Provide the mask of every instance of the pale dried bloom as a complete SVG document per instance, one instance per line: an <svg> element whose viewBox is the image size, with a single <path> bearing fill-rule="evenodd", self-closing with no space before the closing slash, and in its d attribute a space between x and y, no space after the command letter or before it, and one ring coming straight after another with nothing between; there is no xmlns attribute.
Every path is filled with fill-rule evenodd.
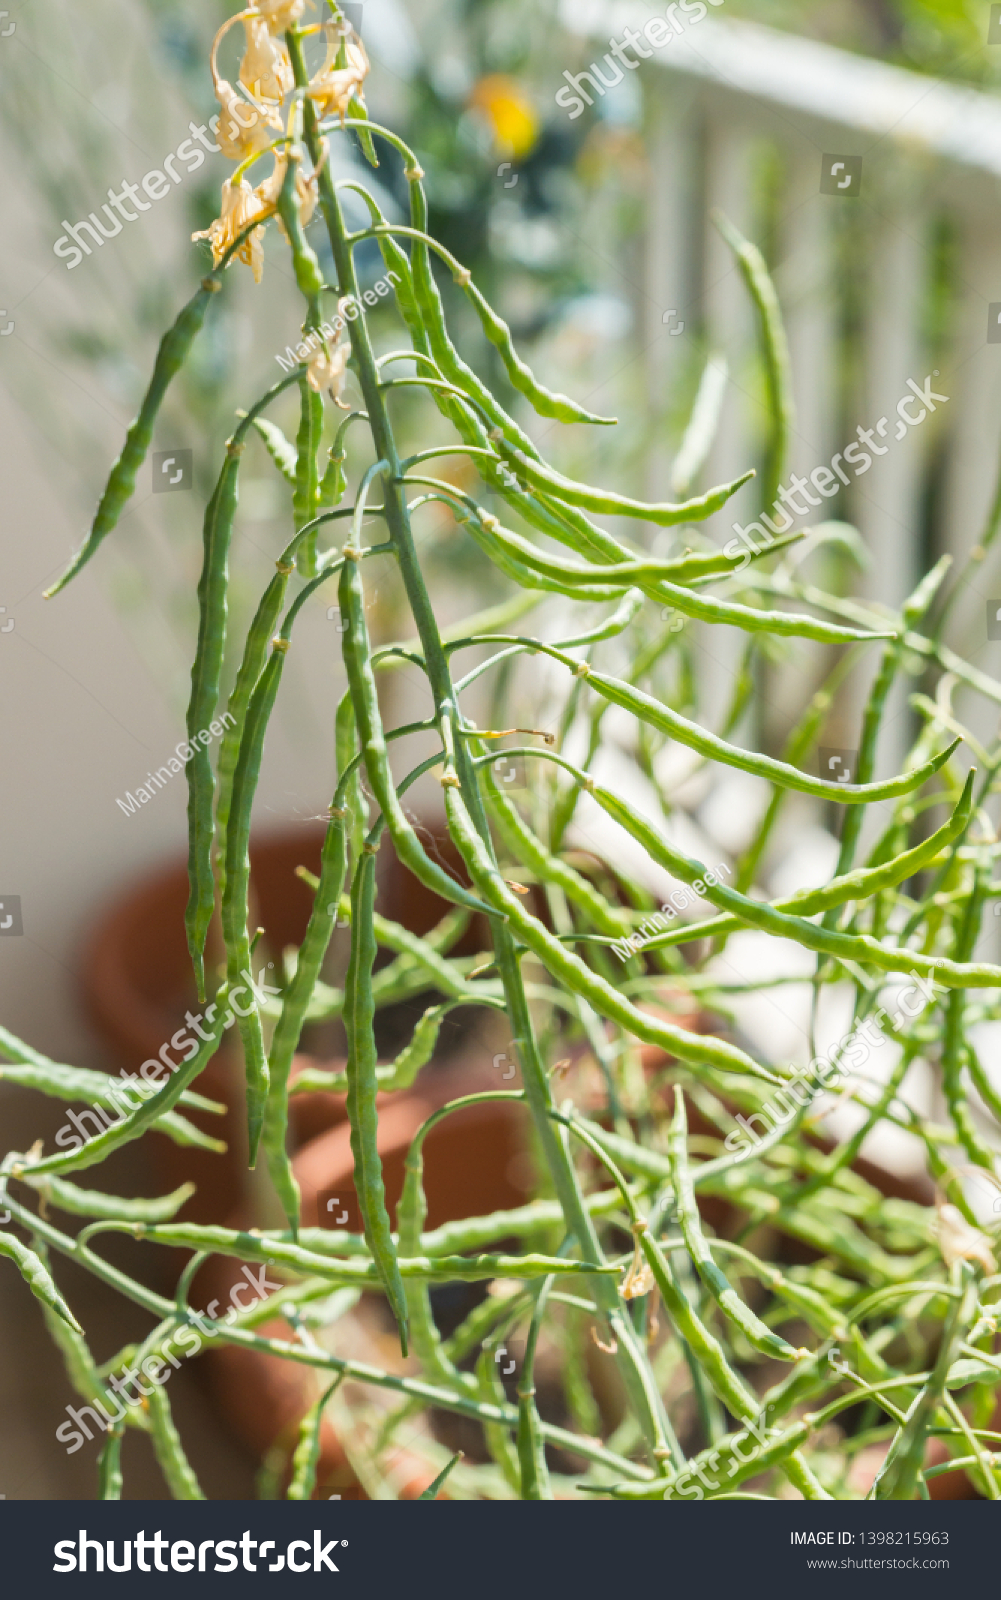
<svg viewBox="0 0 1001 1600"><path fill-rule="evenodd" d="M321 117L337 113L343 124L352 98L361 97L362 86L369 70L369 61L360 40L352 36L345 44L346 65L340 68L334 66L339 38L332 51L328 50L328 60L309 84L307 92L316 103L317 113Z"/></svg>
<svg viewBox="0 0 1001 1600"><path fill-rule="evenodd" d="M285 152L276 150L274 168L267 178L257 186L255 193L263 204L273 211L277 208L279 196L285 177L288 159ZM312 218L317 202L316 186L311 177L307 178L302 171L301 162L296 162L295 180L296 192L298 197L301 222L304 228ZM279 216L279 225L284 233L284 224Z"/></svg>
<svg viewBox="0 0 1001 1600"><path fill-rule="evenodd" d="M216 79L215 92L221 107L217 125L216 138L228 160L239 162L254 154L260 154L272 144L274 132L282 132L282 122L276 111L270 106L252 106L240 96L226 79Z"/></svg>
<svg viewBox="0 0 1001 1600"><path fill-rule="evenodd" d="M252 13L242 17L247 39L247 46L240 69L239 80L246 90L257 98L280 102L294 86L294 75L286 47L283 42L273 39L263 18Z"/></svg>
<svg viewBox="0 0 1001 1600"><path fill-rule="evenodd" d="M350 344L346 337L343 319L343 312L348 300L342 298L338 304L338 321L336 338L314 352L307 365L307 382L316 393L326 392L338 407L345 410L351 409L342 397L347 375L347 363L351 353Z"/></svg>
<svg viewBox="0 0 1001 1600"><path fill-rule="evenodd" d="M637 1253L639 1259L635 1258L620 1291L622 1298L628 1300L645 1296L654 1286L654 1277L648 1262Z"/></svg>
<svg viewBox="0 0 1001 1600"><path fill-rule="evenodd" d="M628 1300L644 1296L654 1287L655 1279L651 1268L642 1249L640 1235L647 1230L647 1222L640 1220L633 1224L633 1232L635 1237L634 1256L626 1277L620 1289L620 1293L623 1299Z"/></svg>
<svg viewBox="0 0 1001 1600"><path fill-rule="evenodd" d="M350 405L341 398L346 380L346 366L350 351L347 345L333 346L329 354L322 347L313 355L308 364L307 375L309 386L317 393L326 392L340 409L348 410Z"/></svg>
<svg viewBox="0 0 1001 1600"><path fill-rule="evenodd" d="M305 8L305 0L255 0L254 8L266 21L271 34L281 34L301 19Z"/></svg>
<svg viewBox="0 0 1001 1600"><path fill-rule="evenodd" d="M227 179L222 183L221 215L207 229L192 234L193 241L208 237L212 248L213 266L217 266L238 236L257 218L263 221L272 211L264 204L245 179L235 186ZM238 252L239 258L251 267L257 284L261 281L263 266L263 227L253 228Z"/></svg>
<svg viewBox="0 0 1001 1600"><path fill-rule="evenodd" d="M944 1260L950 1268L959 1260L975 1261L981 1265L986 1273L991 1274L996 1271L996 1264L989 1237L968 1223L958 1208L951 1204L939 1205L937 1231L939 1246Z"/></svg>

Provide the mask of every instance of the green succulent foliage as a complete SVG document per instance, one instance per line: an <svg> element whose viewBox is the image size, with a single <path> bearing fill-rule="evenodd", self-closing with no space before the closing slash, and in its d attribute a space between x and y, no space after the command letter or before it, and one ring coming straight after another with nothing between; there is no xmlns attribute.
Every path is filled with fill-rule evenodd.
<svg viewBox="0 0 1001 1600"><path fill-rule="evenodd" d="M251 403L227 447L207 510L188 739L218 712L228 643L240 658L215 765L201 746L188 761L192 964L201 985L208 924L218 897L226 961L210 1033L196 1054L120 1122L73 1152L8 1152L0 1168L7 1219L33 1240L0 1233L0 1252L25 1276L79 1391L95 1396L118 1363L157 1358L197 1316L188 1295L199 1264L214 1252L281 1273L280 1291L215 1327L218 1340L311 1366L331 1385L306 1411L289 1465L292 1499L316 1493L325 1409L344 1377L397 1398L372 1447L376 1471L423 1408L479 1423L484 1461L430 1462L427 1495L471 1496L685 1498L695 1475L711 1496L753 1479L766 1499L791 1486L807 1499L853 1498L853 1437L830 1438L863 1403L866 1441L887 1446L873 1497L915 1499L935 1474L925 1450L932 1435L991 1499L1001 1495L990 1423L1001 1362L994 1352L999 1279L964 1183L971 1171L991 1189L1001 1102L977 1051L975 1025L1001 1017L1001 968L988 959L995 901L997 742L967 771L954 685L1001 705L1001 684L967 664L940 639L941 562L898 611L862 604L809 582L787 539L745 561L699 529L745 480L706 489L657 505L570 478L546 460L526 425L529 413L576 426L606 423L535 377L460 257L431 234L422 171L413 151L354 99L344 126L302 94L287 140L316 185L337 283L318 290L291 183L281 199L307 329L351 307L323 354L336 400L336 355L348 355L364 399L348 438L300 372ZM337 774L310 921L277 1003L235 1005L254 944L247 849L266 737L299 615L337 577L346 689L331 713ZM68 1179L177 1113L221 1039L232 1003L246 1072L251 1160L262 1159L287 1226L247 1231L174 1219L184 1192L141 1203L78 1187ZM657 758L686 750L690 769L750 773L770 797L744 855L727 874L690 854L595 769L609 707L634 730L636 766L677 807ZM726 1025L732 990L714 959L747 930L810 952L815 999L851 992L854 1028L807 1069L757 1049ZM297 1087L345 1089L362 1232L305 1229L287 1140L291 1064L307 1021L340 1016L349 1042L344 1080L312 1073ZM541 1183L525 1206L427 1228L423 1149L429 1132L464 1107L496 1101L524 1110ZM396 1218L388 1210L379 1146L380 1096L405 1091L427 1066L445 1012L457 1002L505 1016L521 1084L465 1096L435 1111L412 1139ZM289 533L245 638L233 640L228 591L243 554L235 518L243 440L261 431L288 499ZM166 390L191 353L249 227L230 241L163 342L151 386L69 578L116 529ZM441 627L415 532L429 504L476 546L503 600L458 632ZM98 1369L49 1265L58 1255L78 1262L157 1319L143 1346ZM761 874L794 791L839 811L841 856L827 885L770 898ZM361 133L403 164L408 221L388 223L369 194L370 225L349 231L322 142ZM770 420L764 480L780 481L792 407L778 305L759 251L721 223L757 312ZM811 652L805 705L780 759L739 741L759 666L779 640ZM571 828L584 801L611 818L642 857L714 911L697 929L624 874L570 850ZM854 782L844 786L806 770L839 681L860 655L873 665ZM334 1355L314 1337L365 1289L379 1294L417 1373ZM856 1167L867 1134L884 1125L911 1133L924 1152L937 1199L888 1200ZM451 908L422 938L375 912L375 858L384 836L402 864ZM730 705L711 727L696 712L693 624L739 633L744 654ZM430 262L443 260L520 398L513 413L456 347ZM94 1242L108 1232L191 1253L172 1301L107 1262ZM376 356L354 253L374 240L391 274L404 345ZM411 784L437 774L451 840L468 873L462 886L425 847L404 802ZM898 774L876 776L876 742L892 691L917 670L925 680L913 701L917 734ZM506 727L519 696L511 668L545 663L559 682L557 732ZM390 568L408 601L413 639L382 647L370 637L365 600L371 573ZM174 1496L202 1495L162 1390L142 1418ZM439 994L394 1062L379 1064L375 1024L385 1005L430 989ZM386 725L379 679L401 661L426 679L429 713L419 724ZM431 397L447 440L401 458L394 407L409 388ZM3 1033L0 1049L34 1088L66 1097L86 1081ZM494 1288L445 1336L434 1313L435 1288L489 1282ZM832 1083L858 1113L852 1137L825 1146L811 1127ZM603 1089L561 1100L552 1060L590 1052ZM941 1121L922 1114L905 1079L918 1057L934 1064L944 1093ZM613 1426L593 1378L591 1335L617 1370L626 1415ZM262 415L285 388L300 382L303 420L294 447ZM535 590L559 597L561 636L516 631ZM322 977L335 923L347 911L351 955L339 989ZM894 1033L900 1057L885 1081L864 1071L878 1025ZM514 752L533 774L530 801L505 794L496 768ZM420 731L433 752L398 779L389 746ZM120 1436L112 1433L98 1469L101 1496L121 1494ZM494 1359L503 1341L525 1339L514 1404ZM473 913L490 929L490 955L473 962L455 951ZM481 485L470 493L428 466L444 453L465 458ZM482 677L496 682L492 727L474 724L467 691ZM297 88L308 87L302 31L284 36ZM554 1402L545 1374L553 1349L562 1353L565 1408ZM642 525L679 529L668 552L640 544ZM63 1214L95 1217L75 1236L50 1220L45 1199ZM294 1323L294 1339L255 1331L278 1314ZM814 548L854 541L835 527L813 531ZM645 1073L638 1046L652 1047L660 1068Z"/></svg>

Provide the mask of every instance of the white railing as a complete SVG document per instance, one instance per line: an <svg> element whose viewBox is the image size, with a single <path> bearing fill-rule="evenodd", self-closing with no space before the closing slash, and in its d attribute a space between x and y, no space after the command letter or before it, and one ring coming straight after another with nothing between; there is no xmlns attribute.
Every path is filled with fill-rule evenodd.
<svg viewBox="0 0 1001 1600"><path fill-rule="evenodd" d="M735 474L759 453L762 419L751 354L752 323L726 248L707 219L717 206L747 235L767 242L790 339L797 410L789 469L805 478L842 452L838 498L823 499L812 520L842 514L859 528L873 560L866 582L873 598L899 603L931 556L947 551L961 563L980 538L997 483L1001 429L1001 343L988 342L988 318L1000 313L1001 253L1001 101L759 25L724 20L723 1L656 8L637 0L612 5L566 0L561 12L570 58L559 103L566 116L576 110L571 76L585 99L612 101L619 73L642 85L649 182L643 330L650 395L662 392L685 339L727 353L731 376L710 468L714 480ZM989 668L1001 662L1001 645L987 641L986 601L1001 594L999 567L989 561L965 583L952 624L965 653ZM752 485L711 526L718 537L757 514ZM933 373L934 411L909 397ZM852 439L859 441L850 471L842 455ZM861 451L869 452L873 466L858 474ZM616 53L631 31L639 46ZM593 60L605 82L586 75Z"/></svg>

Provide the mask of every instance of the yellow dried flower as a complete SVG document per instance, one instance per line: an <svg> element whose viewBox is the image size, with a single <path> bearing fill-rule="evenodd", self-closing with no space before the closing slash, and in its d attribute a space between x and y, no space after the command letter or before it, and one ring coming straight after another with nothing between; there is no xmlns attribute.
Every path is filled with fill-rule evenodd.
<svg viewBox="0 0 1001 1600"><path fill-rule="evenodd" d="M256 98L278 102L294 87L294 75L285 43L272 38L264 18L251 13L242 17L247 40L247 44L239 75L239 82Z"/></svg>
<svg viewBox="0 0 1001 1600"><path fill-rule="evenodd" d="M254 8L265 20L271 33L276 34L282 33L301 19L305 8L305 0L255 0Z"/></svg>
<svg viewBox="0 0 1001 1600"><path fill-rule="evenodd" d="M239 162L254 154L261 154L273 141L273 135L282 131L282 120L271 106L254 106L245 101L225 79L216 79L215 92L221 107L216 133L216 137L227 159Z"/></svg>
<svg viewBox="0 0 1001 1600"><path fill-rule="evenodd" d="M284 151L276 151L274 168L267 178L257 186L255 192L261 202L272 211L277 208L279 196L285 178L288 157ZM301 162L296 162L295 184L299 202L300 219L304 228L313 216L317 201L316 184L302 173ZM284 226L279 216L279 225L284 233Z"/></svg>
<svg viewBox="0 0 1001 1600"><path fill-rule="evenodd" d="M213 266L217 266L238 236L258 217L263 222L274 209L264 203L245 179L235 186L227 179L222 183L221 215L207 229L193 233L192 240L209 239L213 255ZM238 252L239 258L252 268L256 282L260 284L263 268L263 227L257 227L249 234Z"/></svg>
<svg viewBox="0 0 1001 1600"><path fill-rule="evenodd" d="M342 297L338 302L337 314L332 335L329 325L324 323L320 331L326 336L323 343L316 349L307 362L307 379L310 386L317 393L326 392L338 407L346 410L350 408L342 398L347 376L347 363L351 354L351 347L346 332L345 308L349 303L349 297Z"/></svg>
<svg viewBox="0 0 1001 1600"><path fill-rule="evenodd" d="M307 366L307 379L310 387L317 393L326 392L338 407L345 410L351 409L342 397L346 381L346 367L351 351L347 342L339 338L335 343L318 349L310 359Z"/></svg>
<svg viewBox="0 0 1001 1600"><path fill-rule="evenodd" d="M350 37L345 44L346 65L339 68L333 64L337 58L340 40L339 35L332 46L328 48L328 59L310 83L307 92L314 101L320 118L335 113L344 121L351 101L357 96L361 98L362 86L369 70L369 61L363 45L357 37Z"/></svg>
<svg viewBox="0 0 1001 1600"><path fill-rule="evenodd" d="M633 1259L626 1277L620 1289L621 1297L627 1301L644 1296L654 1287L655 1279L651 1268L642 1249L640 1235L647 1230L647 1222L641 1219L632 1224L635 1242Z"/></svg>

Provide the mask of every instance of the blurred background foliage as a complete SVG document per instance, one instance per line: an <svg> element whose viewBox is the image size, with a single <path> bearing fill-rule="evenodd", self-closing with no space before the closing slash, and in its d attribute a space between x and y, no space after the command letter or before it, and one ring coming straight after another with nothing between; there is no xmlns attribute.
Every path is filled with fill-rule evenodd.
<svg viewBox="0 0 1001 1600"><path fill-rule="evenodd" d="M988 8L978 0L727 0L727 14L745 16L777 28L807 34L831 44L881 58L914 70L967 81L986 88L999 81L998 52L987 45L985 22Z"/></svg>
<svg viewBox="0 0 1001 1600"><path fill-rule="evenodd" d="M573 122L554 105L555 62L574 59L560 27L557 0L367 0L355 10L374 65L367 89L371 115L403 133L427 171L431 230L468 266L546 381L623 420L616 430L551 430L545 444L566 471L641 483L650 445L661 440L674 452L706 353L689 340L672 367L670 391L652 397L644 376L640 333L642 221L648 171L643 91L630 77ZM23 288L36 320L36 344L70 381L53 383L51 367L26 358L14 372L19 401L58 454L67 497L78 507L82 529L143 388L157 336L186 297L205 256L188 238L216 215L223 164L211 157L168 204L69 275L53 264L52 242L127 174L135 181L216 110L207 63L212 34L233 7L218 0L105 0L82 11L67 0L24 11L14 49L5 49L0 124L18 159L7 170L27 222ZM279 246L269 238L266 289L231 282L162 416L160 443L193 440L198 503L209 493L233 415L277 376L273 353L294 342L301 309ZM728 0L724 11L928 72L990 87L1001 69L1001 52L986 45L987 7L979 0ZM107 580L117 601L133 616L143 652L182 696L199 552L198 517L187 496L136 504L126 542L110 541ZM502 398L517 410L503 367L447 273L441 287L460 347ZM248 472L241 515L269 548L285 512L263 455L257 477ZM467 541L456 541L448 519L428 517L428 537L474 582L481 563ZM401 218L406 190L396 158L384 158L374 188L387 213ZM434 408L417 398L407 402L414 433L446 438ZM347 139L333 141L338 176L357 175L361 155ZM360 262L371 278L382 271L374 244ZM387 341L398 342L395 312L381 314ZM319 218L309 232L322 260L326 248ZM761 216L768 222L769 174L763 171ZM258 588L256 570L248 575L247 605Z"/></svg>

